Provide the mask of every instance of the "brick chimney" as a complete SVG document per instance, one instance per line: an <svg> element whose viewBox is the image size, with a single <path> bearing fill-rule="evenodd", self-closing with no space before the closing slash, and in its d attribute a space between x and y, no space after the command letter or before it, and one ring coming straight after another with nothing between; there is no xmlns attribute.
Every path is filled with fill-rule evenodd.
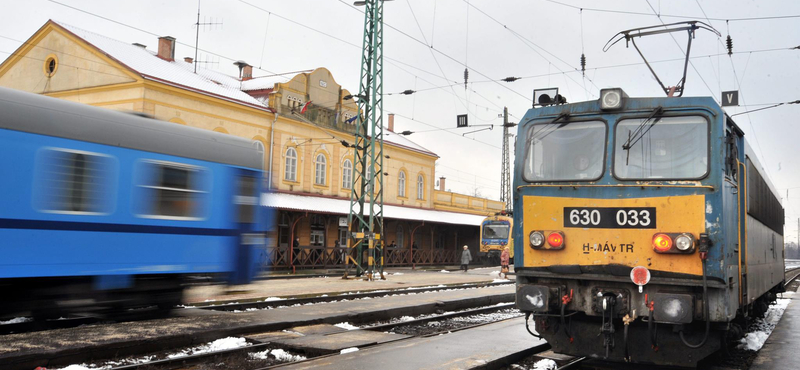
<svg viewBox="0 0 800 370"><path fill-rule="evenodd" d="M242 70L242 81L245 81L253 79L252 74L253 67L250 65L245 65Z"/></svg>
<svg viewBox="0 0 800 370"><path fill-rule="evenodd" d="M157 56L162 59L170 62L174 61L175 43L175 38L168 36L162 36L164 37L159 37L158 52Z"/></svg>
<svg viewBox="0 0 800 370"><path fill-rule="evenodd" d="M442 191L446 191L445 184L446 177L440 177L439 180L439 190Z"/></svg>
<svg viewBox="0 0 800 370"><path fill-rule="evenodd" d="M192 64L193 62L193 58L191 57L184 57L184 61L187 63Z"/></svg>
<svg viewBox="0 0 800 370"><path fill-rule="evenodd" d="M388 116L388 131L393 132L394 132L394 116L396 116L392 113L391 112Z"/></svg>

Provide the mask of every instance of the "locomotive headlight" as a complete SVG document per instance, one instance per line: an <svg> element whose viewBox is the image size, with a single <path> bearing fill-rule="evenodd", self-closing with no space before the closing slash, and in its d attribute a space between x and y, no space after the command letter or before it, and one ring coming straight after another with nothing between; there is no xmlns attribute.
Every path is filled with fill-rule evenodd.
<svg viewBox="0 0 800 370"><path fill-rule="evenodd" d="M602 89L600 93L600 101L602 110L609 110L618 109L622 107L623 99L627 96L621 88L613 88L611 89Z"/></svg>
<svg viewBox="0 0 800 370"><path fill-rule="evenodd" d="M685 234L683 234L675 238L675 246L678 250L683 251L688 251L692 249L693 245L693 239L691 235Z"/></svg>
<svg viewBox="0 0 800 370"><path fill-rule="evenodd" d="M545 238L544 237L543 233L538 231L534 231L530 233L529 237L530 243L532 247L537 248L541 247L544 243Z"/></svg>

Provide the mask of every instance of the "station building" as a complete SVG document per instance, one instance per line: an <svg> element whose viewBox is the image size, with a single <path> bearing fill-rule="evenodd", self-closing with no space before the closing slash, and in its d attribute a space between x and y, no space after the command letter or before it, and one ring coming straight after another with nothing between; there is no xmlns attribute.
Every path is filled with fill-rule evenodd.
<svg viewBox="0 0 800 370"><path fill-rule="evenodd" d="M240 76L230 76L204 67L189 58L175 59L175 39L167 36L158 38L154 47L115 40L94 32L51 20L46 23L0 66L0 86L12 88L111 109L145 114L160 120L252 139L264 150L264 170L269 172L267 182L271 192L263 196L262 203L279 210L265 256L265 264L271 266L331 266L341 263L341 254L333 248L338 244L345 245L347 217L354 174L353 150L342 145L342 141L353 144L357 105L346 97L352 94L336 82L331 72L324 68L297 74L290 78L281 76L254 77L252 66L239 61ZM502 202L445 191L445 178L437 179L435 169L437 154L394 132L394 116L388 115L384 138L384 237L387 243L394 241L397 247L387 251L386 265L408 265L412 260L417 264L457 263L461 245L469 245L477 256L480 223L485 216L499 212L505 208ZM298 238L301 252L290 260L288 254L293 236Z"/></svg>

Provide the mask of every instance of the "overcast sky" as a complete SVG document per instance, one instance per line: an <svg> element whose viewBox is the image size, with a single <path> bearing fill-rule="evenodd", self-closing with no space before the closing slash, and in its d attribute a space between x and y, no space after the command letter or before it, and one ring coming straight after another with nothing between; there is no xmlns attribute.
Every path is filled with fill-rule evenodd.
<svg viewBox="0 0 800 370"><path fill-rule="evenodd" d="M740 90L740 107L726 108L730 114L800 99L800 50L788 50L800 44L800 17L763 20L740 20L744 18L800 15L800 1L694 0L563 1L531 0L397 0L385 3L385 95L385 113L397 113L395 131L418 131L409 138L440 155L435 174L447 177L447 187L459 193L478 193L491 198L500 198L501 128L461 136L472 129L455 129L456 114L469 113L469 124L501 124L502 107L508 106L512 122L517 122L531 105L532 89L557 86L570 102L596 99L600 88L621 87L631 96L662 96L662 92L634 49L619 43L606 52L601 49L620 30L695 19L709 23L722 33L722 38L704 30L696 33L684 96L711 96L720 101L721 91ZM219 62L208 66L232 75L239 73L232 60L244 60L258 68L255 76L327 67L339 84L355 93L358 89L363 14L347 0L200 0L201 21L223 23L200 28L200 60ZM155 51L158 34L177 37L176 59L194 55L197 0L150 1L64 0L4 1L0 24L0 59L4 59L50 18L127 42L138 42ZM786 238L797 239L797 219L800 215L800 163L797 159L800 105L789 105L735 117L783 198L787 216ZM638 43L650 61L662 61L653 65L666 84L674 84L681 78L685 33L644 38ZM734 55L728 58L724 44L728 33L733 39ZM587 59L585 78L578 70L582 51ZM511 76L524 78L511 83L496 81ZM464 86L465 64L470 71L466 90ZM420 91L412 95L395 94L408 89Z"/></svg>

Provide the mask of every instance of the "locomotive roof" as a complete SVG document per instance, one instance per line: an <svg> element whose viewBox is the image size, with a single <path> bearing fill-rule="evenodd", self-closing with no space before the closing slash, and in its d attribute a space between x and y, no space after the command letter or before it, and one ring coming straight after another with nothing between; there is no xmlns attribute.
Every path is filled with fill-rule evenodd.
<svg viewBox="0 0 800 370"><path fill-rule="evenodd" d="M157 120L30 93L0 87L0 128L116 146L139 150L257 169L261 169L263 154L254 149L254 141L229 135Z"/></svg>

